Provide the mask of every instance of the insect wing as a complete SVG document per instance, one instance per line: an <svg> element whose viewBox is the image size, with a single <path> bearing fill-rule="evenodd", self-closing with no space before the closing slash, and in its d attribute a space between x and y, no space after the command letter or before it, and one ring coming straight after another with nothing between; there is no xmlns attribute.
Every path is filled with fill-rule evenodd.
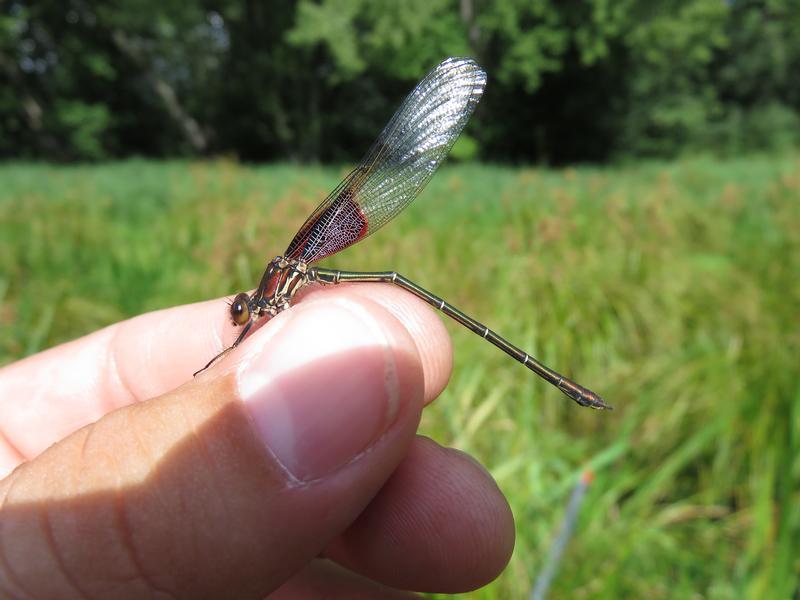
<svg viewBox="0 0 800 600"><path fill-rule="evenodd" d="M405 99L358 167L352 171L312 214L298 232L285 253L287 258L313 262L334 254L373 233L395 216L419 194L443 160L463 129L481 97L486 83L486 73L470 58L451 58L442 62L427 75Z"/></svg>

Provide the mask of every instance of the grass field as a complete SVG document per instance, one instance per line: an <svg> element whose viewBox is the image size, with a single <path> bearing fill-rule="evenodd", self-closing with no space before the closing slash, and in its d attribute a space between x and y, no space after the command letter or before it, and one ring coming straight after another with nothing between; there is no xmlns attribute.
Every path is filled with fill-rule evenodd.
<svg viewBox="0 0 800 600"><path fill-rule="evenodd" d="M551 592L553 598L791 598L800 582L800 155L727 160L695 159L672 163L641 163L616 168L553 170L462 165L442 169L416 203L379 233L327 263L356 270L395 269L455 304L546 362L602 394L617 410L604 414L580 408L476 336L449 323L455 344L455 370L449 388L426 414L422 430L440 442L470 451L489 467L512 504L519 532L514 558L500 579L471 598L522 598L529 591L562 516L572 486L587 466L597 473ZM228 162L193 163L133 161L100 166L67 167L21 164L0 165L0 365L140 312L230 293L254 286L266 260L281 252L305 217L345 171L337 168L247 167Z"/></svg>

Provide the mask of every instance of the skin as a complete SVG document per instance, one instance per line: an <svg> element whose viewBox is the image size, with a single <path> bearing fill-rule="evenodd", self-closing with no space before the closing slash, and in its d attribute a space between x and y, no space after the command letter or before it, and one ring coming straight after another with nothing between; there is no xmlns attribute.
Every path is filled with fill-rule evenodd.
<svg viewBox="0 0 800 600"><path fill-rule="evenodd" d="M451 371L451 345L439 317L415 297L386 285L359 284L303 290L293 307L257 329L248 339L195 379L191 373L234 339L238 330L226 322L224 301L216 300L142 315L0 369L0 526L0 596L15 598L221 598L340 598L407 598L418 592L458 593L484 586L502 572L514 547L513 521L508 504L487 471L472 458L415 433L423 409L442 392Z"/></svg>

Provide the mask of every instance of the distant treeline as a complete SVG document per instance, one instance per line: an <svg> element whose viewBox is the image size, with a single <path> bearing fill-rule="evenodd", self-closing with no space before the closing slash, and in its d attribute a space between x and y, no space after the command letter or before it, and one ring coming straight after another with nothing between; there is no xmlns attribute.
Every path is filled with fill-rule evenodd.
<svg viewBox="0 0 800 600"><path fill-rule="evenodd" d="M800 0L410 0L189 1L169 0L0 0L0 157L60 160L90 160L139 155L156 157L230 155L246 160L351 160L359 158L417 79L445 56L474 55L489 73L489 87L464 140L454 149L461 157L558 163L644 156L672 156L685 151L710 151L722 154L793 146L800 142Z"/></svg>

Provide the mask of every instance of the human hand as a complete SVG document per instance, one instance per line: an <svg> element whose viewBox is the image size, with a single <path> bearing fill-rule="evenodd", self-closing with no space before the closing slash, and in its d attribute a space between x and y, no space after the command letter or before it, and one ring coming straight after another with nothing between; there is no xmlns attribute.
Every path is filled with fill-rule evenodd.
<svg viewBox="0 0 800 600"><path fill-rule="evenodd" d="M225 322L224 305L218 300L141 315L0 369L0 581L2 597L65 598L165 597L260 598L274 591L276 598L397 598L411 595L401 590L459 592L479 587L496 577L510 557L514 535L510 508L488 473L468 456L415 434L422 408L443 390L450 372L450 342L438 317L413 296L379 283L312 290L195 379L190 374L235 338L236 330Z"/></svg>

